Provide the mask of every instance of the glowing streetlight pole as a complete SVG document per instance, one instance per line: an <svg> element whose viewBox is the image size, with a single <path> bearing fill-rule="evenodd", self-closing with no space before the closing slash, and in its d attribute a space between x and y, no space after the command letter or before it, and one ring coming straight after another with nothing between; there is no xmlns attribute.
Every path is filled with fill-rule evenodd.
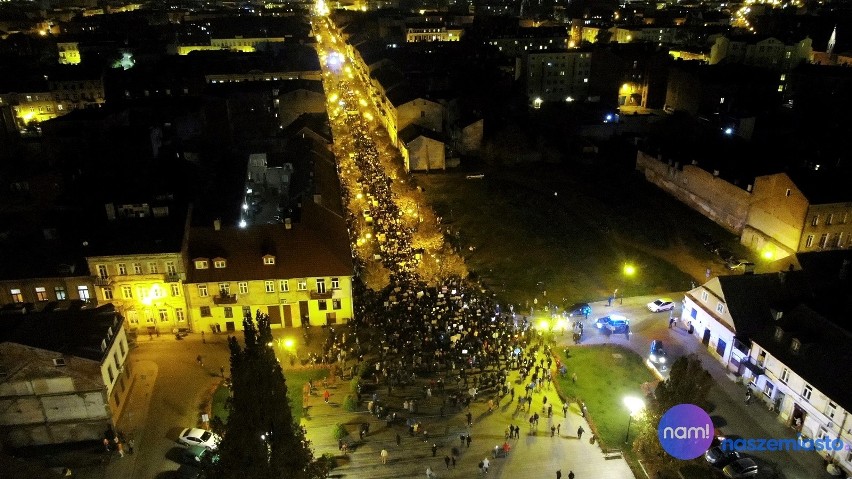
<svg viewBox="0 0 852 479"><path fill-rule="evenodd" d="M636 272L636 268L631 264L628 263L623 266L623 273L625 277L624 287L622 288L622 292L620 300L620 304L624 305L623 304L623 298L624 298L627 281L627 279L632 278Z"/></svg>
<svg viewBox="0 0 852 479"><path fill-rule="evenodd" d="M629 440L630 428L632 420L632 417L643 409L644 409L645 405L643 400L639 398L631 396L623 398L623 403L627 408L629 412L629 416L627 430L625 440L626 444Z"/></svg>

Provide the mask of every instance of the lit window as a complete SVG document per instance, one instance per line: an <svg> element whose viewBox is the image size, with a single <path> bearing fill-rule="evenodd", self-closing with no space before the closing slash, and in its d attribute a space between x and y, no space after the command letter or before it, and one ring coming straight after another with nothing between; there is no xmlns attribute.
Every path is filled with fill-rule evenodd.
<svg viewBox="0 0 852 479"><path fill-rule="evenodd" d="M22 293L20 289L11 289L10 292L12 299L14 303L23 303L23 298Z"/></svg>
<svg viewBox="0 0 852 479"><path fill-rule="evenodd" d="M204 260L197 260L193 263L195 263L195 268L199 270L202 269L207 269L208 267L208 261Z"/></svg>
<svg viewBox="0 0 852 479"><path fill-rule="evenodd" d="M224 260L217 260L215 261L214 262L214 268L221 269L226 267L226 261Z"/></svg>
<svg viewBox="0 0 852 479"><path fill-rule="evenodd" d="M229 295L230 293L230 284L228 283L219 283L218 286L220 294L221 295Z"/></svg>
<svg viewBox="0 0 852 479"><path fill-rule="evenodd" d="M58 300L63 300L67 299L67 295L66 290L64 286L57 286L53 288L55 293L57 301Z"/></svg>
<svg viewBox="0 0 852 479"><path fill-rule="evenodd" d="M788 368L784 368L781 374L780 379L782 382L786 384L788 382L790 375L789 369Z"/></svg>
<svg viewBox="0 0 852 479"><path fill-rule="evenodd" d="M43 287L37 287L35 288L36 300L39 301L48 301L48 298L46 293L46 289Z"/></svg>
<svg viewBox="0 0 852 479"><path fill-rule="evenodd" d="M808 248L812 247L814 238L814 235L808 235L806 239L805 246L807 248Z"/></svg>
<svg viewBox="0 0 852 479"><path fill-rule="evenodd" d="M307 289L307 283L306 279L298 279L297 282L297 290L300 291L306 291Z"/></svg>
<svg viewBox="0 0 852 479"><path fill-rule="evenodd" d="M177 283L171 283L171 296L176 297L180 296L181 289L179 284Z"/></svg>
<svg viewBox="0 0 852 479"><path fill-rule="evenodd" d="M132 299L132 290L131 286L122 286L122 295L123 299Z"/></svg>
<svg viewBox="0 0 852 479"><path fill-rule="evenodd" d="M275 263L275 257L273 256L265 256L263 259L264 265L274 265Z"/></svg>
<svg viewBox="0 0 852 479"><path fill-rule="evenodd" d="M78 296L80 300L87 301L90 299L89 290L88 291L88 286L83 285L79 285L77 288L78 292Z"/></svg>

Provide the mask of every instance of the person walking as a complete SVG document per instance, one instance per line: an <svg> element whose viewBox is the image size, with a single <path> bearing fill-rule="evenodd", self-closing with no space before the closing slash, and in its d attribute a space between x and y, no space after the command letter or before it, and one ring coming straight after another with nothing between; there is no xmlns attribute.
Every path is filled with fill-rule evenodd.
<svg viewBox="0 0 852 479"><path fill-rule="evenodd" d="M432 479L434 476L434 474L431 468L427 466L426 471L426 475L427 479Z"/></svg>
<svg viewBox="0 0 852 479"><path fill-rule="evenodd" d="M135 444L135 440L131 437L128 441L128 450L129 454L133 455L134 453Z"/></svg>
<svg viewBox="0 0 852 479"><path fill-rule="evenodd" d="M576 384L577 379L577 375L575 371L573 374L572 372L572 383Z"/></svg>
<svg viewBox="0 0 852 479"><path fill-rule="evenodd" d="M196 359L197 362L199 366L203 367L203 360L201 355L198 355Z"/></svg>
<svg viewBox="0 0 852 479"><path fill-rule="evenodd" d="M472 424L472 415L470 411L468 411L466 415L467 422L468 426L471 426Z"/></svg>
<svg viewBox="0 0 852 479"><path fill-rule="evenodd" d="M464 446L465 442L465 435L466 434L462 433L459 438L460 438L460 446Z"/></svg>
<svg viewBox="0 0 852 479"><path fill-rule="evenodd" d="M564 418L567 418L568 405L567 402L565 403L563 403L562 410L563 410Z"/></svg>
<svg viewBox="0 0 852 479"><path fill-rule="evenodd" d="M569 470L568 479L574 479L575 477L575 473L574 475L573 471Z"/></svg>
<svg viewBox="0 0 852 479"><path fill-rule="evenodd" d="M432 447L431 445L432 457L436 457L436 453L438 448L436 443L433 443Z"/></svg>
<svg viewBox="0 0 852 479"><path fill-rule="evenodd" d="M451 459L449 455L445 456L444 461L447 469L449 470L450 466Z"/></svg>
<svg viewBox="0 0 852 479"><path fill-rule="evenodd" d="M556 427L557 431L557 435L560 436L561 436L561 432L560 431L561 427L561 423L557 423Z"/></svg>
<svg viewBox="0 0 852 479"><path fill-rule="evenodd" d="M490 466L490 463L487 457L485 458L484 458L482 462L483 464L483 471L486 475L488 472L488 470Z"/></svg>
<svg viewBox="0 0 852 479"><path fill-rule="evenodd" d="M555 435L556 427L552 425L551 428L551 437L554 437Z"/></svg>
<svg viewBox="0 0 852 479"><path fill-rule="evenodd" d="M582 438L582 434L585 432L582 426L579 426L577 432L578 439L580 439Z"/></svg>
<svg viewBox="0 0 852 479"><path fill-rule="evenodd" d="M396 445L399 447L401 444L401 437L399 433L397 433L396 436Z"/></svg>
<svg viewBox="0 0 852 479"><path fill-rule="evenodd" d="M107 452L110 452L110 441L108 438L104 438L102 442L105 448L106 453Z"/></svg>
<svg viewBox="0 0 852 479"><path fill-rule="evenodd" d="M382 449L380 453L381 461L382 464L387 464L387 460L389 455L388 451L386 449Z"/></svg>
<svg viewBox="0 0 852 479"><path fill-rule="evenodd" d="M124 457L124 448L123 443L119 442L116 443L117 450L121 459L122 458Z"/></svg>
<svg viewBox="0 0 852 479"><path fill-rule="evenodd" d="M201 331L201 335L203 344L206 344L205 333L204 331Z"/></svg>
<svg viewBox="0 0 852 479"><path fill-rule="evenodd" d="M467 434L466 438L466 442L467 448L469 448L472 441L471 436L470 434Z"/></svg>
<svg viewBox="0 0 852 479"><path fill-rule="evenodd" d="M561 479L562 475L562 474L561 470L557 470L556 473L556 477L557 479Z"/></svg>
<svg viewBox="0 0 852 479"><path fill-rule="evenodd" d="M456 458L457 457L453 456L451 458L452 467L455 468L456 466Z"/></svg>

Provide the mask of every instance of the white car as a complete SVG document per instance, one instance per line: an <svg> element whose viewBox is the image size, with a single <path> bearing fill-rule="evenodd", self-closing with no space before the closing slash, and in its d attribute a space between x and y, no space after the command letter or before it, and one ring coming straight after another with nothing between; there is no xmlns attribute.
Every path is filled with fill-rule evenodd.
<svg viewBox="0 0 852 479"><path fill-rule="evenodd" d="M220 441L220 437L212 432L198 428L185 428L178 437L178 442L187 446L201 446L211 450L217 448Z"/></svg>
<svg viewBox="0 0 852 479"><path fill-rule="evenodd" d="M671 299L667 298L661 298L647 304L648 309L652 312L659 312L673 310L675 305Z"/></svg>

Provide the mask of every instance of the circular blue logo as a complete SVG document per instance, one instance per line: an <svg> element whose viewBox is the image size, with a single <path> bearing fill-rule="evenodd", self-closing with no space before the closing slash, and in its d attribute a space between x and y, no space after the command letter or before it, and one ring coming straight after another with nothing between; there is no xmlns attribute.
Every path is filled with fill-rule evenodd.
<svg viewBox="0 0 852 479"><path fill-rule="evenodd" d="M708 414L698 406L691 404L680 404L671 408L662 416L658 428L658 437L664 450L670 455L681 460L691 460L705 453L711 444L714 432L714 427Z"/></svg>

